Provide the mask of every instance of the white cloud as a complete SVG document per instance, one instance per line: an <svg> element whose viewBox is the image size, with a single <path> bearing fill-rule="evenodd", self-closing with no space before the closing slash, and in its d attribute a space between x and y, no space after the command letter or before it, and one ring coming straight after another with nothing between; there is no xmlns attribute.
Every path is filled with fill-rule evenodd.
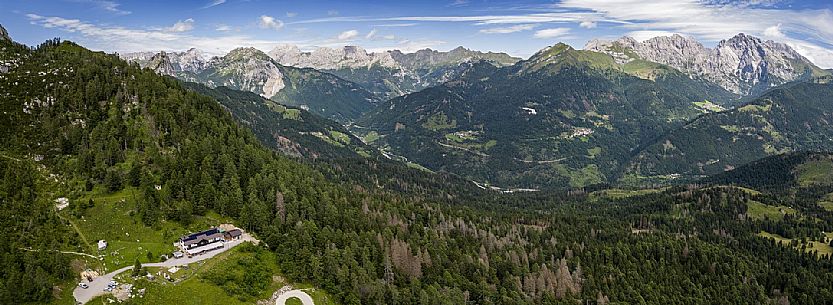
<svg viewBox="0 0 833 305"><path fill-rule="evenodd" d="M373 28L365 37L367 39L372 39L376 36L378 32L377 29Z"/></svg>
<svg viewBox="0 0 833 305"><path fill-rule="evenodd" d="M153 30L141 29L136 29L114 26L97 25L76 19L70 19L59 17L50 17L33 14L25 15L31 23L42 27L59 29L80 36L72 38L90 49L111 52L164 51L180 51L193 47L203 50L209 55L222 55L237 47L252 47L268 51L278 43L293 43L307 46L308 41L287 41L279 42L272 40L260 40L240 35L207 37L190 35L186 32L171 32L161 28Z"/></svg>
<svg viewBox="0 0 833 305"><path fill-rule="evenodd" d="M600 15L600 18L621 22L621 27L633 31L655 31L674 32L689 35L708 42L714 42L731 37L739 33L744 33L803 46L798 52L809 58L823 58L814 61L818 66L833 66L833 61L825 61L823 54L819 55L818 50L825 50L833 46L833 14L830 9L810 10L772 7L772 1L762 0L740 1L726 1L670 0L660 1L630 0L609 1L591 0L565 0L555 6L558 10L576 10Z"/></svg>
<svg viewBox="0 0 833 305"><path fill-rule="evenodd" d="M369 32L365 35L365 39L378 41L379 40L395 40L396 36L392 34L381 35L378 30L374 28Z"/></svg>
<svg viewBox="0 0 833 305"><path fill-rule="evenodd" d="M120 4L114 1L102 0L74 0L74 2L81 3L89 3L100 9L119 15L125 15L132 13L129 11L123 10L119 8Z"/></svg>
<svg viewBox="0 0 833 305"><path fill-rule="evenodd" d="M286 15L286 17L291 18L295 17L299 14L296 12L287 12Z"/></svg>
<svg viewBox="0 0 833 305"><path fill-rule="evenodd" d="M779 23L780 24L774 26L768 27L764 30L763 35L769 38L784 38L785 36L783 32L781 32L781 24Z"/></svg>
<svg viewBox="0 0 833 305"><path fill-rule="evenodd" d="M280 20L276 19L273 17L265 15L263 15L259 17L259 26L262 28L272 29L279 30L284 27L284 23Z"/></svg>
<svg viewBox="0 0 833 305"><path fill-rule="evenodd" d="M184 32L192 30L194 26L194 22L195 22L192 18L188 18L187 20L181 21L176 22L173 26L167 28L167 31L172 32Z"/></svg>
<svg viewBox="0 0 833 305"><path fill-rule="evenodd" d="M223 4L227 1L225 0L213 0L210 2L205 6L202 8L208 8Z"/></svg>
<svg viewBox="0 0 833 305"><path fill-rule="evenodd" d="M494 15L472 16L414 16L396 17L376 18L354 17L332 17L304 20L294 23L322 23L345 22L399 21L410 22L472 22L477 25L498 24L521 24L546 23L581 22L587 20L597 20L597 22L603 22L623 24L627 22L603 18L602 14L595 12L570 12L563 11L555 13L539 13L512 15Z"/></svg>
<svg viewBox="0 0 833 305"><path fill-rule="evenodd" d="M558 13L542 13L515 15L497 15L475 16L419 16L401 17L385 18L382 20L393 21L423 21L446 22L474 22L479 25L490 24L513 24L536 23L571 22L579 22L583 20L600 16L598 13L578 12L560 12Z"/></svg>
<svg viewBox="0 0 833 305"><path fill-rule="evenodd" d="M343 41L347 40L351 40L357 37L359 34L357 30L349 30L341 33L337 36L337 39Z"/></svg>
<svg viewBox="0 0 833 305"><path fill-rule="evenodd" d="M449 5L452 6L464 6L468 4L469 2L469 0L455 0Z"/></svg>
<svg viewBox="0 0 833 305"><path fill-rule="evenodd" d="M395 23L393 24L381 24L375 25L373 26L380 27L408 27L415 26L418 24L416 23Z"/></svg>
<svg viewBox="0 0 833 305"><path fill-rule="evenodd" d="M504 27L499 27L486 29L482 29L478 32L488 34L502 34L513 33L522 31L531 30L538 26L535 24L522 24L518 25Z"/></svg>
<svg viewBox="0 0 833 305"><path fill-rule="evenodd" d="M561 37L566 35L570 32L570 28L550 28L552 29L548 29L540 30L535 32L534 37L537 38L545 39Z"/></svg>
<svg viewBox="0 0 833 305"><path fill-rule="evenodd" d="M579 25L580 27L585 28L592 29L590 28L595 28L597 27L597 23L594 21L582 21Z"/></svg>
<svg viewBox="0 0 833 305"><path fill-rule="evenodd" d="M231 31L233 29L229 26L224 24L219 24L215 29L216 31L225 32Z"/></svg>
<svg viewBox="0 0 833 305"><path fill-rule="evenodd" d="M812 62L822 68L828 69L833 68L833 53L830 49L824 48L814 44L798 40L788 39L785 43Z"/></svg>
<svg viewBox="0 0 833 305"><path fill-rule="evenodd" d="M335 10L328 10L327 13L328 16L337 16L339 15L339 11Z"/></svg>
<svg viewBox="0 0 833 305"><path fill-rule="evenodd" d="M730 38L738 33L743 33L765 37L782 42L793 40L800 41L806 46L812 45L824 49L833 49L833 11L829 9L800 9L787 6L772 5L778 0L665 0L661 1L641 0L563 0L555 4L536 7L537 12L521 14L498 14L454 16L412 16L377 18L361 17L331 17L298 21L297 23L318 23L392 21L405 22L462 22L476 25L501 24L516 24L575 23L584 28L591 28L610 25L616 30L646 34L653 33L640 31L660 31L690 35L708 43ZM820 66L833 66L833 62L816 62ZM801 54L810 57L809 52L812 48L804 48Z"/></svg>

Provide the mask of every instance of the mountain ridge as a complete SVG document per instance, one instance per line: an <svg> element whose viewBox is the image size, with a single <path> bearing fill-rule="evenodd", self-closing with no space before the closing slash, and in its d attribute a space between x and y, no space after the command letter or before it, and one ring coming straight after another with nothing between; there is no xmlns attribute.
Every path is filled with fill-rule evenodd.
<svg viewBox="0 0 833 305"><path fill-rule="evenodd" d="M352 120L371 108L372 104L377 102L374 96L359 86L336 76L311 69L284 66L276 62L265 53L253 47L238 47L221 57L216 56L206 61L203 52L192 48L185 52L173 53L165 52L120 54L120 58L137 63L143 67L149 68L160 74L172 76L185 81L202 83L212 87L224 86L257 94L265 98L287 105L304 108L322 116L344 123Z"/></svg>
<svg viewBox="0 0 833 305"><path fill-rule="evenodd" d="M722 40L713 48L708 48L694 38L675 34L671 36L659 36L640 42L630 37L625 36L614 41L595 39L588 42L583 49L609 54L622 64L635 60L642 59L670 66L694 77L702 77L718 84L722 87L737 94L746 95L758 94L771 87L797 80L827 74L788 45L740 33L731 38Z"/></svg>
<svg viewBox="0 0 833 305"><path fill-rule="evenodd" d="M434 170L444 170L456 173L476 181L517 188L577 187L606 182L625 159L617 156L625 156L641 143L683 124L704 111L703 105L727 105L733 97L728 93L713 103L706 100L717 96L702 87L700 83L685 77L666 79L664 75L674 75L672 70L653 80L630 75L607 54L575 49L565 44L555 44L512 66L498 67L482 62L464 71L459 78L437 86L389 100L364 116L358 123L380 134L376 146Z"/></svg>
<svg viewBox="0 0 833 305"><path fill-rule="evenodd" d="M732 169L752 161L781 153L797 151L828 151L833 150L829 140L833 135L829 122L833 121L833 108L828 102L833 96L833 83L798 82L776 87L762 96L734 109L720 112L705 114L658 138L636 152L625 168L625 176L654 177L673 175L679 177L696 178Z"/></svg>

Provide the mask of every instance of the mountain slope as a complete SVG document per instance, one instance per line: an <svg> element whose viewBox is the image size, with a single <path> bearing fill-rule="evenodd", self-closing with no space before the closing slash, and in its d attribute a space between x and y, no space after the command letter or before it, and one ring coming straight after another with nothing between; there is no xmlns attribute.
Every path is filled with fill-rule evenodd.
<svg viewBox="0 0 833 305"><path fill-rule="evenodd" d="M627 166L627 174L644 177L674 175L692 177L711 174L730 169L767 156L792 151L833 151L833 127L830 123L833 119L833 85L807 82L784 85L774 89L759 98L739 108L723 112L704 115L658 139L637 153Z"/></svg>
<svg viewBox="0 0 833 305"><path fill-rule="evenodd" d="M694 77L704 78L734 93L744 95L756 95L774 86L797 80L807 79L829 73L819 68L785 44L761 39L741 33L727 40L720 41L714 49L707 48L692 38L679 35L655 37L640 43L630 37L623 37L615 41L595 40L588 42L584 49L611 54L619 63L629 63L635 61L645 61L654 62L670 66Z"/></svg>
<svg viewBox="0 0 833 305"><path fill-rule="evenodd" d="M833 186L833 154L827 153L814 153L802 152L800 153L789 153L768 157L745 164L737 168L708 177L701 181L708 183L725 184L735 184L758 189L778 189L783 190L796 187L821 186Z"/></svg>
<svg viewBox="0 0 833 305"><path fill-rule="evenodd" d="M630 150L702 113L702 103L709 98L733 98L732 94L718 88L708 87L684 77L673 78L673 71L655 81L629 75L611 56L595 52L575 50L566 45L560 44L544 50L513 66L500 68L487 63L479 63L464 71L459 78L439 86L390 100L365 116L358 124L381 135L374 145L434 170L443 170L460 174L473 180L512 187L541 188L564 186L579 186L605 182L625 160ZM356 127L356 132L368 132Z"/></svg>
<svg viewBox="0 0 833 305"><path fill-rule="evenodd" d="M300 107L322 116L342 122L352 121L371 108L376 101L373 95L354 83L339 78L333 75L310 69L301 69L283 66L275 62L264 53L253 48L238 48L221 57L216 57L206 62L199 51L194 49L181 53L169 53L161 52L147 57L148 53L127 54L120 57L139 63L141 66L150 68L160 74L174 76L182 80L206 84L210 87L223 86L255 93L282 104Z"/></svg>
<svg viewBox="0 0 833 305"><path fill-rule="evenodd" d="M250 128L265 145L291 156L302 157L310 159L332 159L363 156L370 156L375 150L365 145L343 127L337 123L310 113L306 110L288 107L250 92L235 90L224 87L211 88L197 83L185 83L186 87L200 94L212 97L227 109L237 119Z"/></svg>

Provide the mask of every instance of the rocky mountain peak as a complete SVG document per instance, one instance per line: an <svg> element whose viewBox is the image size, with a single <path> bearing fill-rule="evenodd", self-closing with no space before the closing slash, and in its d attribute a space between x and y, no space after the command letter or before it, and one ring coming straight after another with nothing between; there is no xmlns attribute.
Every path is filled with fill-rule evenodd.
<svg viewBox="0 0 833 305"><path fill-rule="evenodd" d="M543 49L539 51L535 54L530 57L528 61L545 60L550 57L558 55L564 52L574 50L571 46L561 42L559 42L552 46Z"/></svg>
<svg viewBox="0 0 833 305"><path fill-rule="evenodd" d="M223 58L227 60L234 60L251 58L264 59L269 59L269 56L265 53L253 47L239 47L232 50L226 55Z"/></svg>
<svg viewBox="0 0 833 305"><path fill-rule="evenodd" d="M150 58L150 63L146 66L153 70L157 73L163 75L169 75L173 76L176 72L174 68L170 58L165 51L161 51L155 55Z"/></svg>
<svg viewBox="0 0 833 305"><path fill-rule="evenodd" d="M277 62L283 65L290 66L328 70L333 70L347 68L366 68L376 64L386 67L396 68L397 66L393 60L387 52L377 53L368 53L364 48L357 46L346 46L339 48L320 47L311 52L302 52L299 47L293 45L283 44L275 47L269 52L269 56Z"/></svg>
<svg viewBox="0 0 833 305"><path fill-rule="evenodd" d="M4 40L11 41L13 40L9 37L7 30L1 25L0 26L0 40Z"/></svg>
<svg viewBox="0 0 833 305"><path fill-rule="evenodd" d="M462 53L469 52L471 51L462 46L459 46L448 52L453 53Z"/></svg>
<svg viewBox="0 0 833 305"><path fill-rule="evenodd" d="M592 40L585 46L585 50L600 52L612 55L618 63L622 64L638 59L645 60L667 65L695 77L701 77L717 84L729 91L743 95L748 95L763 91L771 87L815 74L824 72L787 45L741 33L729 39L720 41L715 48L708 48L692 37L677 35L655 37L639 43L631 37L623 37L615 41L599 40Z"/></svg>

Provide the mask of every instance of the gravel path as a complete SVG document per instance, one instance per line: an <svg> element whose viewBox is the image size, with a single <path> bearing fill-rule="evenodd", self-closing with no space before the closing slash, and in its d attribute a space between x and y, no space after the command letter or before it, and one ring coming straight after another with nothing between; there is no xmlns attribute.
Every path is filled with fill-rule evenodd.
<svg viewBox="0 0 833 305"><path fill-rule="evenodd" d="M299 299L303 305L314 305L313 300L310 295L305 292L301 290L292 290L285 292L278 297L275 304L278 305L285 305L288 299L294 297Z"/></svg>
<svg viewBox="0 0 833 305"><path fill-rule="evenodd" d="M117 275L127 270L131 270L134 266L127 266L96 278L91 282L81 281L90 286L86 289L76 286L73 292L73 296L78 303L84 304L97 296L105 294L104 290L110 281ZM257 241L247 233L244 233L239 240L226 242L224 247L207 253L190 257L185 257L177 259L170 259L164 262L158 263L151 263L143 264L144 267L170 267L186 265L211 258L232 248L246 241Z"/></svg>

